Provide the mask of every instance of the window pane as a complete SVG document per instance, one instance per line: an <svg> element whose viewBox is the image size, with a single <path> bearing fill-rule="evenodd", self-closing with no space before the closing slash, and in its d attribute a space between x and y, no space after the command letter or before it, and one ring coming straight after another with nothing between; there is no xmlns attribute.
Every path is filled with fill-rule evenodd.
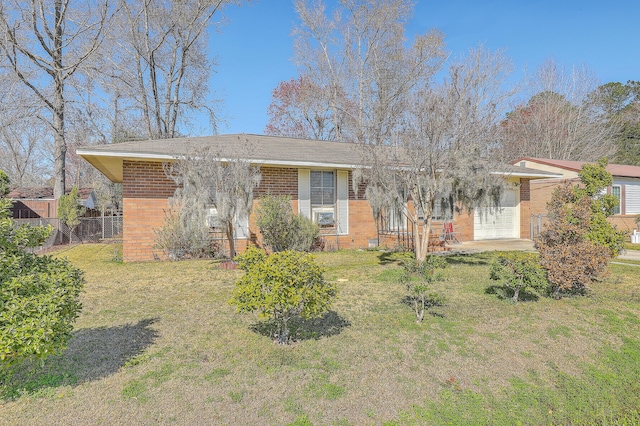
<svg viewBox="0 0 640 426"><path fill-rule="evenodd" d="M619 186L612 186L612 195L618 200L618 204L614 209L614 214L620 214L621 212L621 187Z"/></svg>
<svg viewBox="0 0 640 426"><path fill-rule="evenodd" d="M621 193L621 188L618 186L613 186L612 189L612 196L613 194L616 198L620 199Z"/></svg>
<svg viewBox="0 0 640 426"><path fill-rule="evenodd" d="M333 188L325 188L323 191L323 204L334 204L334 192Z"/></svg>
<svg viewBox="0 0 640 426"><path fill-rule="evenodd" d="M311 204L318 205L319 205L323 204L322 193L322 189L320 188L311 188L310 192Z"/></svg>
<svg viewBox="0 0 640 426"><path fill-rule="evenodd" d="M331 187L331 189L334 185L334 183L333 172L323 172L323 187Z"/></svg>
<svg viewBox="0 0 640 426"><path fill-rule="evenodd" d="M319 187L321 186L322 178L322 172L316 171L311 171L310 174L310 186L313 187Z"/></svg>

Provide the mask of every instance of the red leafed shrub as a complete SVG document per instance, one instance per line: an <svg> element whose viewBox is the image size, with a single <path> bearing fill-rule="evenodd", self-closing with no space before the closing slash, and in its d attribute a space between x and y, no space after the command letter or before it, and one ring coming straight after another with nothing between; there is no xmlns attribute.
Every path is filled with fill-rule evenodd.
<svg viewBox="0 0 640 426"><path fill-rule="evenodd" d="M592 280L604 274L612 254L610 249L606 246L598 244L587 238L592 218L591 196L576 196L576 192L568 183L555 191L551 200L548 205L549 215L549 220L536 242L540 255L540 264L546 269L548 279L551 284L554 297L560 297L562 293L580 293L585 291Z"/></svg>

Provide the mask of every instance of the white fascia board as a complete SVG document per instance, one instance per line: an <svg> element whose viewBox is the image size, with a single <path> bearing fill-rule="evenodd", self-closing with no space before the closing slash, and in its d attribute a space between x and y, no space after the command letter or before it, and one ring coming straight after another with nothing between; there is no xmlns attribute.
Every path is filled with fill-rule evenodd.
<svg viewBox="0 0 640 426"><path fill-rule="evenodd" d="M87 155L99 157L119 157L129 159L145 159L150 160L173 161L184 158L184 155L176 156L165 154L143 153L119 152L112 152L98 151L83 149L77 149L76 152L79 155ZM353 169L362 166L357 166L352 164L330 163L302 161L272 160L260 159L243 159L254 164L299 167L311 168L315 167L343 169ZM236 160L232 158L220 158L220 161L227 162Z"/></svg>
<svg viewBox="0 0 640 426"><path fill-rule="evenodd" d="M99 157L110 157L133 158L157 160L175 160L179 158L179 157L174 156L166 154L144 153L111 152L87 150L83 149L77 149L76 152L79 155L87 155Z"/></svg>
<svg viewBox="0 0 640 426"><path fill-rule="evenodd" d="M491 172L491 174L496 175L508 176L519 177L525 177L525 178L529 177L550 178L548 179L555 178L562 178L562 175L556 174L551 175L547 174L526 173L518 172Z"/></svg>
<svg viewBox="0 0 640 426"><path fill-rule="evenodd" d="M267 160L251 159L249 162L263 165L276 166L291 166L305 168L323 168L346 169L354 169L360 167L352 164L328 163L315 162L297 161L271 160Z"/></svg>

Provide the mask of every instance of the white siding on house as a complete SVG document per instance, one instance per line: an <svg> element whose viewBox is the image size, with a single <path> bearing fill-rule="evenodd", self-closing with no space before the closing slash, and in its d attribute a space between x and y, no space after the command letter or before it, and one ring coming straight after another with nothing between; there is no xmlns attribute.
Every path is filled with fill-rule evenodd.
<svg viewBox="0 0 640 426"><path fill-rule="evenodd" d="M337 171L337 216L338 234L345 235L349 233L349 225L348 192L348 171Z"/></svg>
<svg viewBox="0 0 640 426"><path fill-rule="evenodd" d="M628 215L636 214L640 214L640 181L619 181L618 183L624 184L624 193L625 209L624 213Z"/></svg>
<svg viewBox="0 0 640 426"><path fill-rule="evenodd" d="M298 169L298 210L299 214L306 216L307 218L311 218L310 186L310 169Z"/></svg>
<svg viewBox="0 0 640 426"><path fill-rule="evenodd" d="M614 178L614 182L613 185L620 185L622 188L622 197L624 198L621 202L623 209L622 214L631 215L636 214L640 214L640 179L626 178Z"/></svg>

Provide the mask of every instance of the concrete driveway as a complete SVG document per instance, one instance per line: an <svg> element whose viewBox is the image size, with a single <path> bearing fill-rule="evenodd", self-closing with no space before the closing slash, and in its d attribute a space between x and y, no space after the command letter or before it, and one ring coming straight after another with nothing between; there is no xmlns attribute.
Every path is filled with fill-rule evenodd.
<svg viewBox="0 0 640 426"><path fill-rule="evenodd" d="M526 251L535 252L534 242L532 240L524 239L502 239L498 240L468 241L457 244L448 245L453 253L455 251L459 252L468 253L491 251L509 251L513 250L518 251ZM617 259L631 260L640 261L640 251L636 250L628 250L618 256Z"/></svg>
<svg viewBox="0 0 640 426"><path fill-rule="evenodd" d="M451 249L451 251L455 251L468 253L490 251L509 251L513 250L522 251L536 251L534 247L534 243L532 240L524 239L501 239L499 240L467 241L457 244L448 245Z"/></svg>

